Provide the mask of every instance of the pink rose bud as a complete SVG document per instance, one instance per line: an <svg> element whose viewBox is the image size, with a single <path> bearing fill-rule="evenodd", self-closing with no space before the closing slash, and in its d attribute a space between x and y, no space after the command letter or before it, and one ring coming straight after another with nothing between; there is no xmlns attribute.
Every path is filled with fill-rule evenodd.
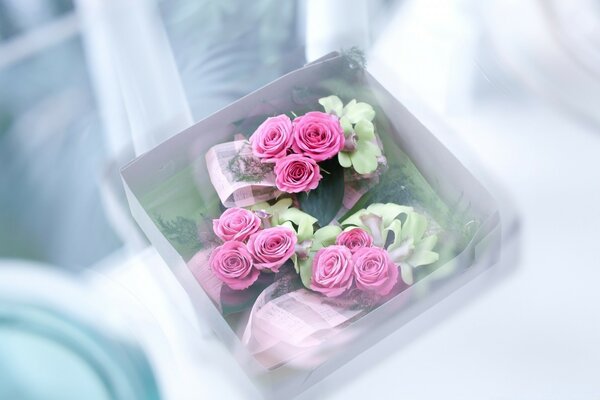
<svg viewBox="0 0 600 400"><path fill-rule="evenodd" d="M211 253L209 259L209 265L214 275L232 289L237 290L244 290L253 284L258 278L260 271L253 267L252 256L246 247L242 242L230 241L214 249Z"/></svg>
<svg viewBox="0 0 600 400"><path fill-rule="evenodd" d="M374 293L380 295L387 295L398 281L398 268L390 259L386 250L378 247L372 247L359 249L353 254L354 270L354 276L357 288L363 291Z"/></svg>
<svg viewBox="0 0 600 400"><path fill-rule="evenodd" d="M248 243L248 249L253 256L255 268L261 270L268 269L274 272L278 272L280 267L294 254L297 241L296 235L294 231L285 227L275 227L262 230L250 236Z"/></svg>
<svg viewBox="0 0 600 400"><path fill-rule="evenodd" d="M254 155L264 161L273 162L277 159L286 156L288 151L291 147L293 138L292 133L292 123L289 117L283 114L266 119L256 130L252 135L249 140L251 144Z"/></svg>
<svg viewBox="0 0 600 400"><path fill-rule="evenodd" d="M353 271L352 254L349 249L343 246L333 245L319 250L315 255L312 266L311 289L319 292L328 297L335 297L341 295L351 287L353 282Z"/></svg>
<svg viewBox="0 0 600 400"><path fill-rule="evenodd" d="M368 247L372 247L373 243L372 237L364 230L360 228L351 228L340 233L336 239L336 244L341 245L346 247L353 253L354 253L361 248Z"/></svg>
<svg viewBox="0 0 600 400"><path fill-rule="evenodd" d="M222 241L244 241L253 233L257 232L261 226L261 219L253 212L246 209L234 207L226 210L219 219L213 220L213 231Z"/></svg>
<svg viewBox="0 0 600 400"><path fill-rule="evenodd" d="M295 152L306 156L318 161L322 161L332 158L340 152L344 146L345 140L344 133L337 116L331 114L320 112L308 112L305 115L295 118L293 122L293 142L292 147Z"/></svg>
<svg viewBox="0 0 600 400"><path fill-rule="evenodd" d="M293 193L304 192L315 189L322 178L318 164L312 159L297 154L293 154L277 160L275 166L274 170L276 177L276 185L279 190L289 193Z"/></svg>

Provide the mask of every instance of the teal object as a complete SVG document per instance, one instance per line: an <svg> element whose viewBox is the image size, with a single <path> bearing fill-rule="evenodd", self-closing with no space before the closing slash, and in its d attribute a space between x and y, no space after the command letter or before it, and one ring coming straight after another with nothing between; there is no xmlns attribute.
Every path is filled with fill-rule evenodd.
<svg viewBox="0 0 600 400"><path fill-rule="evenodd" d="M14 290L0 290L0 399L31 400L136 400L160 400L160 393L153 372L142 350L128 339L110 333L96 322L103 319L86 307L85 298L73 297L73 293L68 290L76 281L68 281L69 286L58 285L45 273L36 273L35 285L24 287L12 286ZM34 295L36 286L43 283L57 297L62 298L60 302L45 301ZM62 305L68 302L75 305L81 315ZM6 282L0 282L0 288L7 289ZM79 293L83 288L77 287L74 293ZM89 315L97 317L90 320Z"/></svg>

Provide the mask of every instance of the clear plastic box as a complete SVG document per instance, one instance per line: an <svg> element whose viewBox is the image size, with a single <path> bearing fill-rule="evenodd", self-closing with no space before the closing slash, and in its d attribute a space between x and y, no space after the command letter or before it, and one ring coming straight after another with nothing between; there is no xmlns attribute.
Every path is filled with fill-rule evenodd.
<svg viewBox="0 0 600 400"><path fill-rule="evenodd" d="M282 77L201 121L132 161L122 169L123 182L133 216L187 292L199 318L209 325L229 349L259 391L267 398L291 398L315 384L360 353L368 349L481 272L498 263L510 240L514 239L515 219L513 212L503 212L498 202L490 193L437 138L434 134L352 57L335 52ZM316 96L333 90L342 97L363 96L376 106L386 154L417 170L418 182L408 183L400 171L396 188L409 188L396 191L398 203L409 203L443 225L453 224L453 233L446 241L449 256L417 276L415 283L384 303L345 324L334 336L312 347L305 348L279 363L267 366L251 354L241 339L248 316L243 314L225 317L208 284L203 281L190 262L202 246L201 222L220 215L220 202L210 182L204 155L214 145L230 140L241 130L246 129L262 117L314 101ZM411 193L413 189L424 190L419 194Z"/></svg>

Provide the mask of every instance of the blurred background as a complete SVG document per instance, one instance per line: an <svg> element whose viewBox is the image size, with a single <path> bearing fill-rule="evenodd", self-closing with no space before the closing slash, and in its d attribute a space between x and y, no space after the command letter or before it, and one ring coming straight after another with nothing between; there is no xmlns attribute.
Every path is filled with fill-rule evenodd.
<svg viewBox="0 0 600 400"><path fill-rule="evenodd" d="M514 203L523 226L520 263L511 275L455 312L442 304L425 317L439 322L411 344L377 362L342 388L321 386L312 398L363 398L378 390L379 398L448 399L600 399L600 290L600 264L597 252L600 193L600 5L597 0L326 0L273 1L205 0L0 0L0 398L8 398L106 398L248 398L216 367L227 353L193 315L186 296L130 218L118 171L126 162L240 97L330 51L357 46L366 50L369 67L402 84L416 102L454 132L448 140L476 156L491 184L503 187ZM43 344L29 341L31 332L43 332ZM78 352L83 364L69 364L70 352ZM65 368L53 375L49 373L58 358ZM63 344L61 356L48 346L58 340Z"/></svg>

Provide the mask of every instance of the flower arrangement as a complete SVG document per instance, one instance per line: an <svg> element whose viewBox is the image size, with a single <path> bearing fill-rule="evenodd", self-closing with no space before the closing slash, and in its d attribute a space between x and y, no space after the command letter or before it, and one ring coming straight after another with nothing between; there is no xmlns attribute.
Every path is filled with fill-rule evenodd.
<svg viewBox="0 0 600 400"><path fill-rule="evenodd" d="M312 203L317 191L324 192L327 202L344 196L344 189L335 186L341 180L373 180L386 164L374 123L375 111L371 105L353 100L344 105L338 96L332 95L318 99L323 111L311 111L299 116L282 114L266 118L246 141L239 145L244 157L258 160L265 170L261 179L270 174L275 188L272 200L255 202L244 207L228 207L218 219L213 220L213 231L221 242L210 254L209 265L214 275L232 290L245 290L252 286L262 274L273 274L288 266L296 272L305 288L329 298L351 295L357 291L377 299L383 298L399 285L412 285L413 269L436 262L439 256L434 250L438 236L427 232L428 219L410 207L391 203L377 203L368 205L339 220L330 212L326 214ZM319 215L311 215L310 209L317 210ZM215 187L223 186L213 181Z"/></svg>
<svg viewBox="0 0 600 400"><path fill-rule="evenodd" d="M366 70L361 52L353 50L326 56L284 76L215 113L127 165L122 172L134 218L176 274L198 313L206 316L209 323L255 381L270 387L270 397L292 397L352 356L411 317L420 305L438 299L441 293L496 262L501 246L501 219L494 198L407 108ZM237 338L245 350L238 352ZM183 260L188 270L179 268ZM327 368L317 368L327 361Z"/></svg>

